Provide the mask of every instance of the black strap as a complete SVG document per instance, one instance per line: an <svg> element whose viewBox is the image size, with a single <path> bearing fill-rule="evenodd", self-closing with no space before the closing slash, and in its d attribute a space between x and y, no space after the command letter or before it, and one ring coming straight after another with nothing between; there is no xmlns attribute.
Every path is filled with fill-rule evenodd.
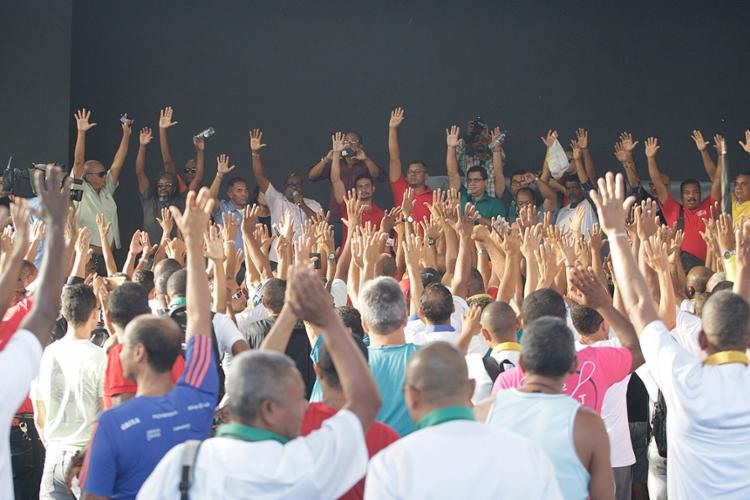
<svg viewBox="0 0 750 500"><path fill-rule="evenodd" d="M490 377L493 383L495 382L499 375L505 371L508 367L513 368L515 365L509 360L505 359L499 362L494 358L489 355L483 357L482 360L485 369L487 373Z"/></svg>
<svg viewBox="0 0 750 500"><path fill-rule="evenodd" d="M193 482L195 467L197 460L199 450L203 442L202 440L189 440L184 443L181 459L181 479L179 484L180 500L189 500L189 491Z"/></svg>
<svg viewBox="0 0 750 500"><path fill-rule="evenodd" d="M680 208L677 221L675 226L675 230L679 231L684 229L684 207L680 204Z"/></svg>

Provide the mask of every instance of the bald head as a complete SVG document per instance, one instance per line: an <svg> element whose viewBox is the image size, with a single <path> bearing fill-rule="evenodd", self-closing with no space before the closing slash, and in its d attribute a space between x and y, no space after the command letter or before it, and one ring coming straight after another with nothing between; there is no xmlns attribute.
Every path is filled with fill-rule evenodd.
<svg viewBox="0 0 750 500"><path fill-rule="evenodd" d="M133 348L139 344L143 345L146 353L149 367L159 373L169 372L181 351L181 342L182 332L179 326L171 319L167 317L161 317L149 314L145 314L137 317L128 323L125 329L123 341L129 348Z"/></svg>
<svg viewBox="0 0 750 500"><path fill-rule="evenodd" d="M736 350L745 351L750 343L750 306L744 298L730 291L719 291L712 295L706 302L702 312L703 329L707 340L710 347L717 351L726 350Z"/></svg>
<svg viewBox="0 0 750 500"><path fill-rule="evenodd" d="M713 273L710 269L704 266L695 266L686 274L686 284L688 291L688 295L692 298L693 295L697 293L702 293L706 291L707 284Z"/></svg>
<svg viewBox="0 0 750 500"><path fill-rule="evenodd" d="M492 340L497 343L508 342L515 342L517 339L517 330L518 324L515 312L510 305L504 302L499 302L493 301L484 308L481 317L481 325L489 334Z"/></svg>
<svg viewBox="0 0 750 500"><path fill-rule="evenodd" d="M412 356L407 364L406 375L406 385L416 390L425 403L435 405L448 400L460 399L468 401L473 390L469 381L466 363L464 358L454 346L445 342L434 342L423 347Z"/></svg>

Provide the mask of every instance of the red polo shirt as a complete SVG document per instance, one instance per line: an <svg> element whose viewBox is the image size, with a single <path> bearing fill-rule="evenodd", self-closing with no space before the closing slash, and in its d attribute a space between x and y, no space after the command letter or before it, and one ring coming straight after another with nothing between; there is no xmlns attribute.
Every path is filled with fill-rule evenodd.
<svg viewBox="0 0 750 500"><path fill-rule="evenodd" d="M425 186L425 190L420 193L415 193L415 200L414 207L411 214L416 223L426 219L429 220L430 214L429 207L432 203L433 195L433 191L429 186ZM391 183L395 206L400 206L403 201L404 194L409 187L402 174L397 181Z"/></svg>
<svg viewBox="0 0 750 500"><path fill-rule="evenodd" d="M365 437L369 457L371 457L381 450L399 439L399 435L389 426L380 422L373 422L370 426ZM309 403L302 421L300 435L304 436L321 427L323 422L337 413L337 410L322 403ZM346 499L362 499L364 496L365 478L363 478L344 494L339 498Z"/></svg>
<svg viewBox="0 0 750 500"><path fill-rule="evenodd" d="M8 342L16 332L22 320L32 307L32 297L26 297L14 305L8 308L5 313L0 324L0 352L4 349ZM21 414L29 414L33 413L33 404L28 396L17 410L16 413ZM18 422L14 417L12 425L18 425Z"/></svg>
<svg viewBox="0 0 750 500"><path fill-rule="evenodd" d="M364 227L369 221L375 229L379 229L383 218L385 214L384 210L373 203L371 203L369 207L362 213L360 225ZM339 203L339 212L343 218L348 218L348 214L345 203ZM342 241L346 241L348 229L344 224L342 227Z"/></svg>
<svg viewBox="0 0 750 500"><path fill-rule="evenodd" d="M709 217L709 208L716 202L710 195L700 203L696 209L692 210L685 208L683 211L683 228L684 236L682 246L682 250L688 252L698 258L705 262L707 251L706 244L699 232L705 231L705 224L704 220ZM674 228L679 216L681 205L670 196L668 196L666 202L661 206L664 217L670 227Z"/></svg>

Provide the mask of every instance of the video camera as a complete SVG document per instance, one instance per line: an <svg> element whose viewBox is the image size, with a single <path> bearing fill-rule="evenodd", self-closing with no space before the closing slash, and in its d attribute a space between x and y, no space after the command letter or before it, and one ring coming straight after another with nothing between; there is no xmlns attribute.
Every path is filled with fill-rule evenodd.
<svg viewBox="0 0 750 500"><path fill-rule="evenodd" d="M3 173L3 190L6 194L24 198L31 198L37 196L35 189L33 180L35 171L39 171L46 172L48 163L32 163L31 166L24 168L16 168L12 166L12 161L13 157L11 156ZM73 179L69 198L73 201L81 201L83 194L82 186L83 182L81 179ZM56 163L51 165L59 166L65 171L66 169L64 165Z"/></svg>

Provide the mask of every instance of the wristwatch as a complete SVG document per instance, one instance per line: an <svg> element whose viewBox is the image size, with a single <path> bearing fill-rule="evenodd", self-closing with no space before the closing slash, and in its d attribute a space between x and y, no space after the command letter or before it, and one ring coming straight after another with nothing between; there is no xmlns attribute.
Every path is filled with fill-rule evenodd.
<svg viewBox="0 0 750 500"><path fill-rule="evenodd" d="M728 259L736 255L736 251L734 250L725 250L723 254L723 259Z"/></svg>
<svg viewBox="0 0 750 500"><path fill-rule="evenodd" d="M414 223L414 218L410 215L408 215L408 216L404 218L404 221L408 223Z"/></svg>
<svg viewBox="0 0 750 500"><path fill-rule="evenodd" d="M433 238L428 236L426 240L428 245L430 246L434 246L436 244L436 240Z"/></svg>
<svg viewBox="0 0 750 500"><path fill-rule="evenodd" d="M335 252L329 252L328 255L328 260L331 261L335 261L336 257L336 256Z"/></svg>

